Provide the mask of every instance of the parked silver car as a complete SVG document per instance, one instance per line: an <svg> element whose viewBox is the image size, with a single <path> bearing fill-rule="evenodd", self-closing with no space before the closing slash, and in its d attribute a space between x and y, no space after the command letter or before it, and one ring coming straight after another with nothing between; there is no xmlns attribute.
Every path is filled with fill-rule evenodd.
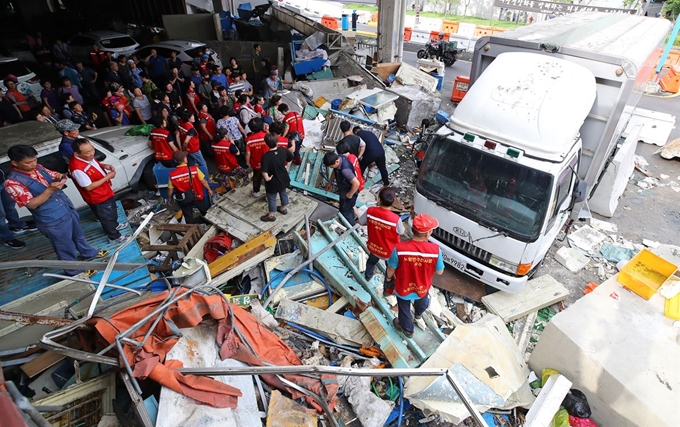
<svg viewBox="0 0 680 427"><path fill-rule="evenodd" d="M123 33L112 31L91 31L93 32L80 33L75 36L69 41L68 46L70 54L73 59L85 62L89 61L89 54L92 50L95 44L102 50L112 52L115 59L120 55L131 55L140 45L130 36Z"/></svg>
<svg viewBox="0 0 680 427"><path fill-rule="evenodd" d="M177 52L177 56L183 63L182 71L189 77L193 58L197 56L199 51L204 48L207 44L198 41L186 40L169 40L161 42L147 45L136 51L135 54L141 61L150 54L151 49L156 49L158 55L164 58L170 58L170 53L173 51ZM215 62L216 65L222 66L222 62L219 54L209 48L209 54Z"/></svg>

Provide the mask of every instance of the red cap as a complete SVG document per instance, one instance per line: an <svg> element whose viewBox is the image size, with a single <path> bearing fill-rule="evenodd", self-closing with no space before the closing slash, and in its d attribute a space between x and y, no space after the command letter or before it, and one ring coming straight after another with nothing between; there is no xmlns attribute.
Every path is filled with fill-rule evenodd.
<svg viewBox="0 0 680 427"><path fill-rule="evenodd" d="M425 233L431 231L439 226L439 222L435 219L428 215L424 214L420 214L415 216L413 220L412 227L413 231L421 233Z"/></svg>

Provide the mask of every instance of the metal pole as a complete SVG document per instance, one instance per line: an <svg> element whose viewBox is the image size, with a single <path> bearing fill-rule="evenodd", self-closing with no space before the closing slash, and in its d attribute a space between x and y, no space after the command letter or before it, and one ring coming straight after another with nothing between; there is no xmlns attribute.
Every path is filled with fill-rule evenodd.
<svg viewBox="0 0 680 427"><path fill-rule="evenodd" d="M65 280L69 280L75 282L91 284L96 284L100 283L90 280L69 276L52 273L43 273L43 277L50 277L59 278ZM117 289L137 294L137 295L141 295L140 291L118 285L114 285L110 283L107 283L103 286L114 288L112 289Z"/></svg>
<svg viewBox="0 0 680 427"><path fill-rule="evenodd" d="M23 268L40 268L63 269L95 269L100 270L108 267L108 262L76 261L52 260L18 260L20 261L4 262L0 262L0 270L16 269ZM147 264L127 263L118 263L111 268L114 270L132 270L145 265Z"/></svg>
<svg viewBox="0 0 680 427"><path fill-rule="evenodd" d="M103 274L87 313L86 318L92 317L99 298L103 292L105 286L116 262L119 254L124 248L133 242L147 225L153 217L154 213L148 213L145 219L138 227L130 238L114 251Z"/></svg>
<svg viewBox="0 0 680 427"><path fill-rule="evenodd" d="M356 225L343 233L337 238L326 246L320 251L309 257L309 259L288 273L280 283L271 292L269 296L265 301L263 305L264 309L268 306L275 295L285 284L289 280L298 272L305 267L313 262L317 258L324 253L330 249L334 247L334 245L349 235L355 230L359 228L360 224L356 224ZM311 253L312 249L311 247L308 247L308 252Z"/></svg>
<svg viewBox="0 0 680 427"><path fill-rule="evenodd" d="M183 374L201 375L205 376L232 375L264 375L287 374L306 374L313 373L337 375L352 376L374 376L378 374L382 376L424 376L437 377L447 374L448 368L387 368L378 370L369 368L356 368L335 366L315 365L296 365L294 366L257 366L235 367L212 367L190 368L180 368L176 370Z"/></svg>
<svg viewBox="0 0 680 427"><path fill-rule="evenodd" d="M661 70L671 49L678 34L680 30L680 15L676 20L675 24L667 43L665 47L656 69L657 75Z"/></svg>
<svg viewBox="0 0 680 427"><path fill-rule="evenodd" d="M488 427L481 414L474 405L467 394L459 384L451 371L447 369L446 377L450 384L465 406L475 422L479 427Z"/></svg>

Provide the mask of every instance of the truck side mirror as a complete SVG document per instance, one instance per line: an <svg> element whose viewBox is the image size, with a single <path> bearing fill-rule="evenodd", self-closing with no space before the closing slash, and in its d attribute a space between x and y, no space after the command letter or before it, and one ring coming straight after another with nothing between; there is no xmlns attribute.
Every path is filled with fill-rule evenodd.
<svg viewBox="0 0 680 427"><path fill-rule="evenodd" d="M574 190L572 194L572 204L579 203L585 201L587 197L587 182L579 180L577 180Z"/></svg>

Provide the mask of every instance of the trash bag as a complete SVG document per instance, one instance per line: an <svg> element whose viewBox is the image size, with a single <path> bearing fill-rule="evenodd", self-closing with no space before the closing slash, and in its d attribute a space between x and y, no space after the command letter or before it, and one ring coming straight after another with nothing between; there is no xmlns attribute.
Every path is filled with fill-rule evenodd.
<svg viewBox="0 0 680 427"><path fill-rule="evenodd" d="M566 409L560 409L556 414L553 419L552 422L551 427L570 427L569 420L569 415Z"/></svg>
<svg viewBox="0 0 680 427"><path fill-rule="evenodd" d="M588 403L585 395L580 390L576 389L571 389L562 402L562 406L567 410L570 415L581 418L589 418L591 415L591 410Z"/></svg>
<svg viewBox="0 0 680 427"><path fill-rule="evenodd" d="M145 124L147 125L136 125L129 129L125 134L125 136L149 136L151 132L154 128L154 126L150 124Z"/></svg>
<svg viewBox="0 0 680 427"><path fill-rule="evenodd" d="M559 374L560 373L556 370L549 368L547 368L542 370L541 379L541 387L544 387L546 383L550 376L555 374Z"/></svg>
<svg viewBox="0 0 680 427"><path fill-rule="evenodd" d="M570 415L569 418L569 423L571 427L598 427L596 423L590 419L588 418L581 418Z"/></svg>

